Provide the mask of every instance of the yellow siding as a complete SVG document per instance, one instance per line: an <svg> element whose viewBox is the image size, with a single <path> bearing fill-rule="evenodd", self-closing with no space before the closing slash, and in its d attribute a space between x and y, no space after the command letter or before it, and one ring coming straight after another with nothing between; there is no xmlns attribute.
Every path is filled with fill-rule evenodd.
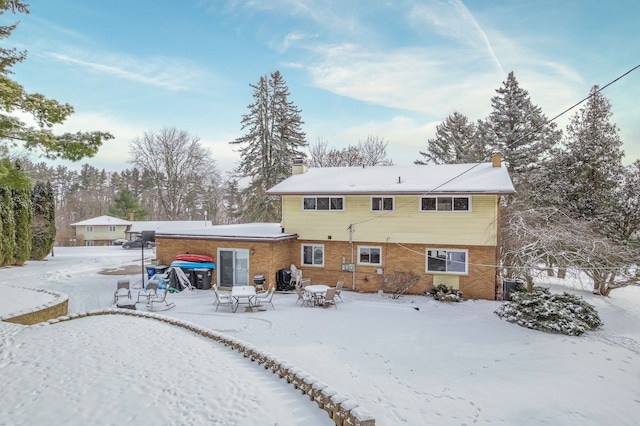
<svg viewBox="0 0 640 426"><path fill-rule="evenodd" d="M86 232L86 226L76 226L76 238L90 241L119 239L125 238L125 231L127 227L126 225L115 225L115 232L109 232L109 226L102 225L93 226L93 232Z"/></svg>
<svg viewBox="0 0 640 426"><path fill-rule="evenodd" d="M460 287L459 285L460 277L456 275L433 275L433 284L436 285L443 284L454 289L459 289Z"/></svg>
<svg viewBox="0 0 640 426"><path fill-rule="evenodd" d="M286 232L298 233L300 239L309 240L328 240L349 241L349 225L354 223L353 242L423 243L449 245L496 245L496 235L497 195L473 195L472 200L472 212L422 212L418 211L419 197L413 196L396 196L394 202L395 210L385 214L370 211L370 195L345 196L345 211L302 211L302 196L283 196L283 226Z"/></svg>

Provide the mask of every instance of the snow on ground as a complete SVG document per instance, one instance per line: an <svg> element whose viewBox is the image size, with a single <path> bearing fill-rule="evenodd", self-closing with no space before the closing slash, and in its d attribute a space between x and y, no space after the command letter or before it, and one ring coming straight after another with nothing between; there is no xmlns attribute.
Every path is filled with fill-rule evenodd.
<svg viewBox="0 0 640 426"><path fill-rule="evenodd" d="M406 296L396 300L377 295L345 292L337 309L299 307L296 294L275 294L275 310L230 313L224 306L215 312L212 291L200 290L168 295L177 307L161 313L246 341L301 368L368 410L380 425L468 425L476 423L579 425L635 425L640 414L640 286L615 290L610 298L595 297L579 285L549 280L553 290L577 292L596 306L605 324L601 330L578 337L541 333L504 322L493 313L501 302L471 301L445 305L423 296ZM292 386L234 351L184 329L146 318L108 315L30 327L0 322L0 375L4 380L0 392L0 424L110 424L143 423L172 424L299 425L332 424L327 415ZM108 308L112 305L116 281L124 276L97 274L101 269L140 264L140 253L115 247L60 248L45 261L0 270L0 285L47 289L69 295L69 313ZM22 309L25 303L43 304L33 297L42 293L1 288L0 316ZM141 274L126 276L134 283Z"/></svg>

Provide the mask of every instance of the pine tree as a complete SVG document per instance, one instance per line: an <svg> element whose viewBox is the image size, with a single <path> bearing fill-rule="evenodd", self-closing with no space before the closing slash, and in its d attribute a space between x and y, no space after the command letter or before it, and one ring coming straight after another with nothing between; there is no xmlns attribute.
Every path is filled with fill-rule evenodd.
<svg viewBox="0 0 640 426"><path fill-rule="evenodd" d="M448 116L445 121L436 127L436 133L435 138L427 139L427 150L418 152L422 155L423 159L415 160L414 164L425 165L430 163L437 164L474 163L486 160L487 156L483 140L476 138L476 126L464 115L458 112L455 112Z"/></svg>
<svg viewBox="0 0 640 426"><path fill-rule="evenodd" d="M502 87L496 89L497 95L490 100L493 109L486 122L488 127L486 134L491 138L487 141L491 150L497 150L501 152L505 159L506 164L516 187L526 178L526 173L537 166L546 159L551 148L557 144L562 133L557 130L555 123L550 123L539 107L533 104L527 91L520 87L513 72L510 72Z"/></svg>
<svg viewBox="0 0 640 426"><path fill-rule="evenodd" d="M14 49L0 48L0 107L0 156L6 155L10 148L18 146L30 151L39 150L47 159L62 158L76 161L86 156L94 156L103 142L114 137L107 132L80 132L55 135L50 129L55 124L62 123L75 111L70 104L62 104L39 93L27 93L22 85L9 78L13 66L25 60L27 52ZM20 0L2 0L0 4L0 16L6 12L29 14L28 5ZM0 40L10 36L19 23L10 25L0 26ZM16 112L27 113L37 125L32 126L23 121ZM4 165L0 163L0 183L2 178Z"/></svg>
<svg viewBox="0 0 640 426"><path fill-rule="evenodd" d="M617 126L610 121L612 115L610 102L598 90L598 86L594 86L586 103L570 120L567 129L563 162L564 169L557 172L562 183L557 187L561 192L559 199L563 201L565 206L578 217L589 220L597 220L608 227L612 225L607 219L618 202L618 191L621 186L624 173L622 142L618 134Z"/></svg>
<svg viewBox="0 0 640 426"><path fill-rule="evenodd" d="M13 189L12 194L14 208L15 228L15 257L14 261L16 265L22 265L30 258L32 245L31 227L32 211L30 189Z"/></svg>
<svg viewBox="0 0 640 426"><path fill-rule="evenodd" d="M111 205L109 206L108 215L126 220L129 220L130 213L132 213L135 220L141 221L146 219L148 212L140 207L140 203L134 198L132 192L125 188L120 191L115 197Z"/></svg>
<svg viewBox="0 0 640 426"><path fill-rule="evenodd" d="M263 75L255 85L251 84L254 102L248 106L249 113L244 115L241 121L242 130L246 131L245 135L229 143L240 146L239 150L241 161L235 172L238 177L250 177L251 181L247 189L243 209L243 221L276 222L281 221L281 209L280 198L267 196L266 191L289 176L291 172L291 159L306 156L300 149L306 146L305 135L301 127L303 123L299 110L289 99L289 89L278 70L268 77Z"/></svg>
<svg viewBox="0 0 640 426"><path fill-rule="evenodd" d="M37 182L34 186L31 192L31 198L33 211L33 215L31 224L32 246L31 259L38 260L44 259L52 249L55 241L56 230L55 223L55 203L53 191L51 184L47 181L46 183L42 182Z"/></svg>

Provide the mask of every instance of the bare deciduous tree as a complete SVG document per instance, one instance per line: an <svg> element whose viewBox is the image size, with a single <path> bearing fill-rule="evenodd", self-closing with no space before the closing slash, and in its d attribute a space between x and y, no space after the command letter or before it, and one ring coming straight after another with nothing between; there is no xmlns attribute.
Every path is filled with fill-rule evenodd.
<svg viewBox="0 0 640 426"><path fill-rule="evenodd" d="M359 140L358 145L350 145L346 148L340 149L329 147L328 142L321 138L309 148L310 154L309 167L341 167L360 166L393 165L392 160L387 158L386 148L388 144L384 139L376 136L368 136L364 142Z"/></svg>
<svg viewBox="0 0 640 426"><path fill-rule="evenodd" d="M505 209L502 226L501 258L503 267L509 276L524 276L530 290L533 285L533 278L547 271L549 265L579 270L592 279L594 293L607 296L612 290L638 282L640 275L638 267L638 252L630 246L617 243L598 232L590 222L570 217L555 207L519 208L518 204L513 204Z"/></svg>
<svg viewBox="0 0 640 426"><path fill-rule="evenodd" d="M159 206L163 212L163 218L168 220L191 219L197 218L198 211L204 209L210 194L212 186L219 185L220 175L209 150L203 147L198 138L190 135L185 131L172 128L165 128L157 132L147 132L141 137L134 138L130 143L131 162L140 168L152 181L156 189Z"/></svg>

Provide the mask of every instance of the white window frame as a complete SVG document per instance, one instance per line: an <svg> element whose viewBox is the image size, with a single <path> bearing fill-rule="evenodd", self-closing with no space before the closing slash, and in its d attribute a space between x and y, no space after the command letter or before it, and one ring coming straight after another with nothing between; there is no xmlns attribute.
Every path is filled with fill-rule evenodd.
<svg viewBox="0 0 640 426"><path fill-rule="evenodd" d="M382 246L358 246L357 249L358 249L357 262L360 265L367 265L382 266ZM371 262L371 250L378 250L379 262L375 263L376 262ZM361 261L361 253L364 251L369 251L369 261Z"/></svg>
<svg viewBox="0 0 640 426"><path fill-rule="evenodd" d="M393 196L388 197L384 196L372 196L370 200L370 208L372 212L394 211L395 207L395 200ZM385 200L391 200L391 207L390 209L386 209L384 208ZM381 204L378 209L374 208L374 199L378 199Z"/></svg>
<svg viewBox="0 0 640 426"><path fill-rule="evenodd" d="M314 267L324 267L325 261L325 248L324 244L301 244L301 265L305 266ZM305 247L312 247L313 258L312 263L305 263ZM319 248L322 252L322 263L320 264L315 263L315 250Z"/></svg>
<svg viewBox="0 0 640 426"><path fill-rule="evenodd" d="M94 241L92 240L86 240L85 242L85 246L92 247L94 246Z"/></svg>
<svg viewBox="0 0 640 426"><path fill-rule="evenodd" d="M468 275L469 255L467 249L434 248L426 248L425 253L425 269L427 273L434 274ZM429 264L430 256L439 255L443 254L441 253L444 252L445 260L444 258L446 270L443 271L439 270L429 270ZM460 262L454 259L450 259L449 253L464 253L464 271L448 270L448 263ZM439 252L437 253L431 253L433 252Z"/></svg>
<svg viewBox="0 0 640 426"><path fill-rule="evenodd" d="M87 225L85 228L85 232L94 232L94 226L90 225Z"/></svg>
<svg viewBox="0 0 640 426"><path fill-rule="evenodd" d="M447 196L440 196L426 196L420 197L420 199L418 207L420 212L431 213L468 213L472 211L472 196L453 196L455 195ZM438 210L439 203L439 199L444 199L447 198L451 198L451 202L452 210ZM436 210L429 210L423 209L423 199L436 199ZM467 203L468 209L464 210L455 210L455 199L466 199Z"/></svg>
<svg viewBox="0 0 640 426"><path fill-rule="evenodd" d="M114 225L109 225L108 231L111 232L116 232L116 226Z"/></svg>
<svg viewBox="0 0 640 426"><path fill-rule="evenodd" d="M332 196L328 195L326 196L303 196L301 199L301 207L303 211L345 211L345 196ZM328 199L329 207L328 209L317 209L318 203L318 199L324 199ZM305 199L315 199L315 208L305 208ZM338 209L336 208L332 208L332 199L340 199L342 208Z"/></svg>

